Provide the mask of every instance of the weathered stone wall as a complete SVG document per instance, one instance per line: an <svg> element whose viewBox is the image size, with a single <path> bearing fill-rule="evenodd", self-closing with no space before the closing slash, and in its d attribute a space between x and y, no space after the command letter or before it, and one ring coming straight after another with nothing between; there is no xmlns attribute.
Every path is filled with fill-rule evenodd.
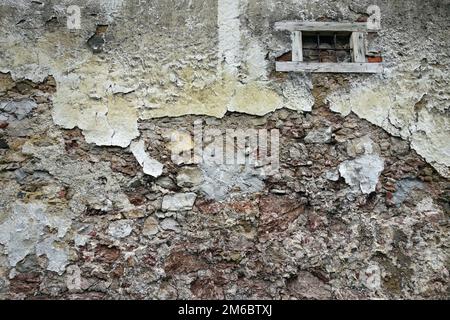
<svg viewBox="0 0 450 320"><path fill-rule="evenodd" d="M100 0L56 1L0 0L0 298L141 298L168 299L183 298L272 299L448 298L449 266L450 138L449 1L391 0L287 0ZM385 71L378 75L287 74L274 72L274 61L290 50L289 34L273 31L274 22L289 19L317 21L360 21L367 18L366 8L374 3L382 9L382 30L370 44L383 54ZM176 161L170 156L174 151L191 150L194 122L201 120L206 129L278 129L280 133L280 171L267 177L254 168ZM81 30L68 30L66 23L70 4L81 7ZM180 139L171 142L172 131L177 131Z"/></svg>

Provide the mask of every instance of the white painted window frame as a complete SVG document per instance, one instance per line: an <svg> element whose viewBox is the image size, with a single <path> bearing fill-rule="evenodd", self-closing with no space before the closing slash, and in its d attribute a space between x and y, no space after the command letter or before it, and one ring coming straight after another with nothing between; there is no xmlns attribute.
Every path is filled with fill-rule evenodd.
<svg viewBox="0 0 450 320"><path fill-rule="evenodd" d="M369 29L367 23L347 23L325 22L280 21L275 24L275 29L279 31L291 31L292 53L292 61L280 61L276 62L276 71L283 72L301 72L324 73L380 73L384 70L382 63L367 63L365 41L367 32L376 32L380 31ZM339 63L303 62L303 51L302 36L303 32L351 32L350 43L350 47L352 50L352 62L348 63Z"/></svg>

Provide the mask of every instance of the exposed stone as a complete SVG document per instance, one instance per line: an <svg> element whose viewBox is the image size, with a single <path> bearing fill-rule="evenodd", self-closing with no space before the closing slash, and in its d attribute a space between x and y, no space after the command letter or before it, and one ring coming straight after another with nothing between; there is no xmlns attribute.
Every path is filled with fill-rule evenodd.
<svg viewBox="0 0 450 320"><path fill-rule="evenodd" d="M0 149L8 149L9 147L8 143L3 139L0 139Z"/></svg>
<svg viewBox="0 0 450 320"><path fill-rule="evenodd" d="M116 247L109 247L105 245L100 245L95 248L94 257L95 260L101 263L106 263L110 264L113 263L118 260L122 252Z"/></svg>
<svg viewBox="0 0 450 320"><path fill-rule="evenodd" d="M285 1L227 0L147 1L145 7L136 0L77 0L81 13L81 29L70 29L69 1L0 0L0 140L6 142L0 152L0 299L179 299L284 300L299 299L448 299L449 187L449 103L448 9L444 1L376 1L382 12L382 32L367 34L368 61L383 60L383 74L329 74L275 72L275 62L292 60L290 32L274 30L274 23L279 20L368 22L367 0ZM202 121L206 130L279 130L280 146L273 153L280 165L277 171L260 162L250 165L219 162L221 151L210 147L221 142L203 137L204 148L211 154L200 160L181 156L195 151L195 125ZM248 143L240 148L252 160L259 152ZM326 61L333 57L324 49L322 59Z"/></svg>
<svg viewBox="0 0 450 320"><path fill-rule="evenodd" d="M155 218L151 217L150 217L145 220L142 232L145 236L150 237L154 236L155 235L159 232L158 226L158 222Z"/></svg>
<svg viewBox="0 0 450 320"><path fill-rule="evenodd" d="M296 296L300 296L304 299L325 300L331 299L332 295L331 290L331 286L325 283L318 278L311 274L310 272L303 271L296 275L294 280L290 281L288 287Z"/></svg>
<svg viewBox="0 0 450 320"><path fill-rule="evenodd" d="M164 196L162 204L162 210L167 211L184 211L192 209L192 208L197 197L195 193L177 193L179 194L168 195Z"/></svg>
<svg viewBox="0 0 450 320"><path fill-rule="evenodd" d="M337 170L330 170L332 171L327 171L325 174L325 178L328 180L337 182L340 178L339 171Z"/></svg>
<svg viewBox="0 0 450 320"><path fill-rule="evenodd" d="M23 181L23 179L24 179L29 175L22 169L18 169L14 171L16 179L18 180L16 181Z"/></svg>
<svg viewBox="0 0 450 320"><path fill-rule="evenodd" d="M132 222L133 221L127 220L121 220L117 221L111 222L108 228L108 234L113 237L121 239L126 237L130 235L133 229Z"/></svg>
<svg viewBox="0 0 450 320"><path fill-rule="evenodd" d="M175 132L173 131L165 137L170 140L168 147L171 153L173 162L178 165L184 164L191 164L192 161L190 160L186 163L185 158L181 156L183 153L190 152L194 147L194 143L192 138L190 134L186 132L182 131L177 131Z"/></svg>
<svg viewBox="0 0 450 320"><path fill-rule="evenodd" d="M156 182L157 185L168 190L172 190L176 189L176 185L172 179L172 178L165 176L164 176L157 179Z"/></svg>
<svg viewBox="0 0 450 320"><path fill-rule="evenodd" d="M439 216L443 215L442 214L440 207L435 204L432 198L428 197L426 197L419 202L416 207L417 211L428 216L434 215L437 216L435 220L436 221L440 221Z"/></svg>
<svg viewBox="0 0 450 320"><path fill-rule="evenodd" d="M39 285L41 281L41 278L38 273L34 272L30 272L32 273L27 273L19 274L13 277L10 282L10 288L11 292L19 294L33 294L39 290Z"/></svg>
<svg viewBox="0 0 450 320"><path fill-rule="evenodd" d="M128 219L137 219L144 218L146 215L146 213L144 209L138 209L134 210L131 210L123 213L124 216Z"/></svg>
<svg viewBox="0 0 450 320"><path fill-rule="evenodd" d="M79 234L75 236L74 241L76 247L81 247L87 244L88 240L89 240L89 236L85 235L81 235Z"/></svg>
<svg viewBox="0 0 450 320"><path fill-rule="evenodd" d="M172 251L168 257L165 264L164 268L165 272L169 275L175 275L179 274L195 272L203 269L207 267L206 263L194 255L186 252Z"/></svg>
<svg viewBox="0 0 450 320"><path fill-rule="evenodd" d="M305 138L305 142L308 143L317 144L321 144L330 143L332 138L332 128L330 127L326 127L328 128L324 128L316 130L309 131L306 137Z"/></svg>
<svg viewBox="0 0 450 320"><path fill-rule="evenodd" d="M398 138L392 137L391 140L391 148L394 155L398 156L402 156L406 155L409 152L410 148L409 143L406 141L402 140Z"/></svg>
<svg viewBox="0 0 450 320"><path fill-rule="evenodd" d="M27 100L13 101L0 101L0 117L3 116L7 118L1 120L12 120L16 119L20 121L22 120L29 114L37 107L37 103L33 100Z"/></svg>
<svg viewBox="0 0 450 320"><path fill-rule="evenodd" d="M199 185L202 184L203 180L203 175L201 170L197 168L193 167L186 167L181 170L177 176L177 185L181 187L191 188Z"/></svg>
<svg viewBox="0 0 450 320"><path fill-rule="evenodd" d="M72 292L76 291L80 291L82 289L81 284L81 271L79 267L75 265L72 265L67 268L66 283L67 289Z"/></svg>
<svg viewBox="0 0 450 320"><path fill-rule="evenodd" d="M166 218L161 221L160 225L163 230L167 230L179 232L179 225L177 221L171 218Z"/></svg>
<svg viewBox="0 0 450 320"><path fill-rule="evenodd" d="M264 188L264 182L259 170L256 170L248 166L226 165L218 165L205 163L201 167L203 174L204 180L199 189L209 198L219 201L231 196L234 190L238 190L240 194L252 193L256 193Z"/></svg>
<svg viewBox="0 0 450 320"><path fill-rule="evenodd" d="M100 53L104 50L105 38L105 33L107 29L108 26L104 25L102 26L97 26L97 29L95 33L87 42L87 43L94 53Z"/></svg>
<svg viewBox="0 0 450 320"><path fill-rule="evenodd" d="M352 157L356 157L365 154L375 154L373 153L379 154L379 147L375 145L375 144L370 137L366 135L366 136L352 140L347 143L347 154Z"/></svg>
<svg viewBox="0 0 450 320"><path fill-rule="evenodd" d="M416 83L416 88L412 91L410 86L402 86L403 82L399 79L393 79L387 83L374 82L365 86L354 86L349 94L335 93L328 98L333 111L346 115L352 112L376 125L381 127L390 133L410 141L412 147L430 163L444 176L449 177L450 157L450 148L445 143L449 138L450 133L449 116L442 116L441 110L433 110L432 104L434 103L434 109L439 109L441 97L437 96L434 102L428 101L429 107L417 110L417 106L422 100L429 90L428 86L431 80L422 79ZM433 77L432 72L426 77ZM401 95L402 99L395 99Z"/></svg>
<svg viewBox="0 0 450 320"><path fill-rule="evenodd" d="M297 199L291 196L281 196L269 195L260 199L259 207L261 214L261 224L259 230L260 234L265 238L275 232L285 231L304 211L304 206L299 199Z"/></svg>
<svg viewBox="0 0 450 320"><path fill-rule="evenodd" d="M404 179L396 183L396 190L397 190L393 195L393 201L395 205L399 206L409 197L411 192L416 189L420 189L419 190L424 188L424 184L420 181L415 179Z"/></svg>

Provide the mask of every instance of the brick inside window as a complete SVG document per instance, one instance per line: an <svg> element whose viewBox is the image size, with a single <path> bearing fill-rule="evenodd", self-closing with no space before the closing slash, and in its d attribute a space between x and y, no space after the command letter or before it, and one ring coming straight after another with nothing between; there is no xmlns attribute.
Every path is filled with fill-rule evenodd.
<svg viewBox="0 0 450 320"><path fill-rule="evenodd" d="M352 50L350 47L350 41L351 33L305 33L302 35L303 47L303 58L305 62L316 62L327 63L325 62L339 63L352 62Z"/></svg>

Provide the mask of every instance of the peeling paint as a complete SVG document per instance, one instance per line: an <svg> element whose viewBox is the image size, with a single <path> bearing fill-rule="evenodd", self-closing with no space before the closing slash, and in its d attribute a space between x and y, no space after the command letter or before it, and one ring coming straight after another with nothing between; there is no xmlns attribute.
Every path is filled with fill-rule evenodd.
<svg viewBox="0 0 450 320"><path fill-rule="evenodd" d="M10 266L14 267L20 261L30 254L45 255L48 260L48 270L62 273L68 263L68 255L66 247L61 248L57 245L57 241L65 236L71 224L70 220L66 217L53 216L48 214L44 205L37 203L31 203L27 204L17 202L12 207L12 211L0 225L0 241L5 247ZM45 234L45 227L54 228L57 230L57 235Z"/></svg>
<svg viewBox="0 0 450 320"><path fill-rule="evenodd" d="M366 0L293 1L225 0L151 1L127 0L76 1L82 10L81 29L66 29L66 2L7 0L0 3L0 181L3 187L0 197L0 299L50 298L67 299L325 299L442 299L448 296L447 226L449 161L449 75L447 9L441 0L379 1L384 26L369 48L383 53L384 73L377 75L352 75L281 73L273 70L276 59L289 56L290 34L273 30L274 22L288 19L353 22L366 18ZM280 134L279 172L264 176L265 167L220 164L177 157L194 149L191 128L199 119L207 129L225 132L230 129L278 130ZM100 36L101 51L90 38L107 25L107 31ZM211 152L212 141L204 141Z"/></svg>
<svg viewBox="0 0 450 320"><path fill-rule="evenodd" d="M441 111L442 107L440 99L447 100L443 97L432 98L429 94L431 90L430 86L431 80L420 79L416 82L407 82L402 79L402 74L393 74L388 83L371 82L352 86L349 93L335 92L327 98L332 111L340 113L345 116L352 112L359 116L384 129L391 134L399 137L410 142L412 148L432 164L441 175L449 178L450 158L450 147L447 142L450 138L450 118L448 112ZM417 107L427 96L429 100L426 106L418 110Z"/></svg>
<svg viewBox="0 0 450 320"><path fill-rule="evenodd" d="M154 177L158 177L162 175L163 169L163 165L159 162L157 160L153 159L146 153L145 148L145 142L141 140L137 142L133 142L130 147L131 151L139 163L143 168L145 174L150 175Z"/></svg>
<svg viewBox="0 0 450 320"><path fill-rule="evenodd" d="M365 155L354 160L343 162L339 167L339 171L341 176L345 179L346 183L353 187L360 189L364 194L369 194L375 191L377 186L379 177L384 168L384 162L379 156L375 155Z"/></svg>

